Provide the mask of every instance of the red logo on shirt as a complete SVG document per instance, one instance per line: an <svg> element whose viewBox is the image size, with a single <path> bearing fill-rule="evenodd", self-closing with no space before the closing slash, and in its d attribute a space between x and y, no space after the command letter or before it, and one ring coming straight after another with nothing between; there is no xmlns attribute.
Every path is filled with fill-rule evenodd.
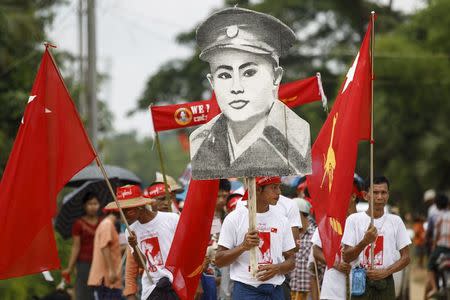
<svg viewBox="0 0 450 300"><path fill-rule="evenodd" d="M270 236L271 232L258 232L258 233L260 240L259 245L258 247L261 253L261 255L259 258L258 264L272 264L271 251L271 240Z"/></svg>
<svg viewBox="0 0 450 300"><path fill-rule="evenodd" d="M273 233L277 233L277 228L271 228L271 232Z"/></svg>
<svg viewBox="0 0 450 300"><path fill-rule="evenodd" d="M383 264L383 257L384 237L381 235L379 235L376 240L374 250L374 266L382 266ZM363 266L367 267L370 266L370 250L371 246L369 245L365 248L364 252L363 261Z"/></svg>
<svg viewBox="0 0 450 300"><path fill-rule="evenodd" d="M156 272L157 271L157 267L155 266L162 266L165 264L164 263L160 247L159 241L157 236L154 236L141 241L141 247L148 262L150 271L152 272Z"/></svg>

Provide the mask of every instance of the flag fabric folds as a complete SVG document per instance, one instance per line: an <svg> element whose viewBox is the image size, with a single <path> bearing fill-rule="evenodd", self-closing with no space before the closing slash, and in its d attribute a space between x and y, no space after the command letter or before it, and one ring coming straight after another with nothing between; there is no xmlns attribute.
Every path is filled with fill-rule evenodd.
<svg viewBox="0 0 450 300"><path fill-rule="evenodd" d="M163 131L183 128L205 124L221 112L216 100L214 93L211 99L172 105L158 106L150 106L150 110L154 131L158 132ZM319 72L317 75L303 79L283 84L281 84L279 91L279 99L289 107L294 108L304 104L318 101L322 101L326 106L326 97L323 91Z"/></svg>
<svg viewBox="0 0 450 300"><path fill-rule="evenodd" d="M89 141L79 116L50 53L47 48L44 53L11 153L0 184L0 229L0 280L59 268L60 264L58 257L51 218L56 214L56 198L58 193L71 178L94 159L96 154Z"/></svg>
<svg viewBox="0 0 450 300"><path fill-rule="evenodd" d="M332 267L337 253L340 249L341 240L345 224L346 215L353 186L353 178L357 157L358 141L363 140L370 140L371 131L371 83L372 79L371 72L370 41L371 31L370 23L361 46L360 50L348 72L331 111L321 130L312 148L312 174L307 177L309 191L312 197L324 253L328 267Z"/></svg>
<svg viewBox="0 0 450 300"><path fill-rule="evenodd" d="M198 285L200 276L203 270L203 263L205 259L206 251L210 238L210 233L219 187L219 180L191 180L183 209L168 256L165 267L173 273L173 286L179 297L184 300L193 299Z"/></svg>

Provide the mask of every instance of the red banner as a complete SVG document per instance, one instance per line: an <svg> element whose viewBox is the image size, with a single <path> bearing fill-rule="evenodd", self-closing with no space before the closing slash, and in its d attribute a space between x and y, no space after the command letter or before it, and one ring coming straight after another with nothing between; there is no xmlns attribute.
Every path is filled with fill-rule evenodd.
<svg viewBox="0 0 450 300"><path fill-rule="evenodd" d="M158 132L160 131L176 129L205 124L215 116L221 112L214 98L209 100L205 100L180 104L163 106L151 106L150 109L154 126L154 130Z"/></svg>
<svg viewBox="0 0 450 300"><path fill-rule="evenodd" d="M153 122L154 129L156 132L183 128L205 124L206 123L220 113L220 109L217 103L214 94L211 99L174 105L158 106L151 106L150 110ZM326 101L326 98L323 92L319 72L317 75L304 79L284 84L281 84L279 91L279 99L285 103L289 108L294 108L304 104L321 100Z"/></svg>

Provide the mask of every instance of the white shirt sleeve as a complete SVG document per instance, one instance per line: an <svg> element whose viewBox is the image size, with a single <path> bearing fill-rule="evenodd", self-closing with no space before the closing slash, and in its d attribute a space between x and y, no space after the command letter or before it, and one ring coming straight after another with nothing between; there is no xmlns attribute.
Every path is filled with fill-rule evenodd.
<svg viewBox="0 0 450 300"><path fill-rule="evenodd" d="M300 213L298 209L293 200L289 199L290 200L288 209L287 216L290 226L291 227L297 227L302 228L301 218L300 217Z"/></svg>
<svg viewBox="0 0 450 300"><path fill-rule="evenodd" d="M236 243L237 237L236 238L237 230L235 223L234 225L233 218L235 212L234 212L230 214L225 218L220 231L219 239L218 244L228 249L232 249L236 247Z"/></svg>
<svg viewBox="0 0 450 300"><path fill-rule="evenodd" d="M311 241L314 245L316 245L321 248L322 248L322 245L319 232L318 229L319 228L316 228L312 236Z"/></svg>
<svg viewBox="0 0 450 300"><path fill-rule="evenodd" d="M283 239L282 252L285 252L295 248L295 242L293 237L291 228L288 222L284 222L282 235L283 233Z"/></svg>
<svg viewBox="0 0 450 300"><path fill-rule="evenodd" d="M411 240L404 224L400 217L396 216L397 225L396 227L397 231L396 236L396 250L400 251L402 249L407 246L411 244Z"/></svg>
<svg viewBox="0 0 450 300"><path fill-rule="evenodd" d="M353 247L358 243L357 238L356 230L354 222L354 216L357 214L352 214L354 215L351 215L347 218L343 235L341 242L342 244L347 245Z"/></svg>

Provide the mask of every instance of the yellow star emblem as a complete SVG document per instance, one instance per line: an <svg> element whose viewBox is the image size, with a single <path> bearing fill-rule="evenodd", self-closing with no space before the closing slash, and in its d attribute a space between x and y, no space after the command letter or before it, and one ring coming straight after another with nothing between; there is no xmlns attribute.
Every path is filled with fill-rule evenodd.
<svg viewBox="0 0 450 300"><path fill-rule="evenodd" d="M333 147L334 131L338 116L338 112L336 114L333 118L333 124L330 142L327 153L326 157L326 159L324 154L324 158L325 161L324 166L324 173L320 187L321 188L323 187L324 181L326 176L328 176L328 188L330 193L331 191L333 180L334 171L336 167L336 162L335 153Z"/></svg>

